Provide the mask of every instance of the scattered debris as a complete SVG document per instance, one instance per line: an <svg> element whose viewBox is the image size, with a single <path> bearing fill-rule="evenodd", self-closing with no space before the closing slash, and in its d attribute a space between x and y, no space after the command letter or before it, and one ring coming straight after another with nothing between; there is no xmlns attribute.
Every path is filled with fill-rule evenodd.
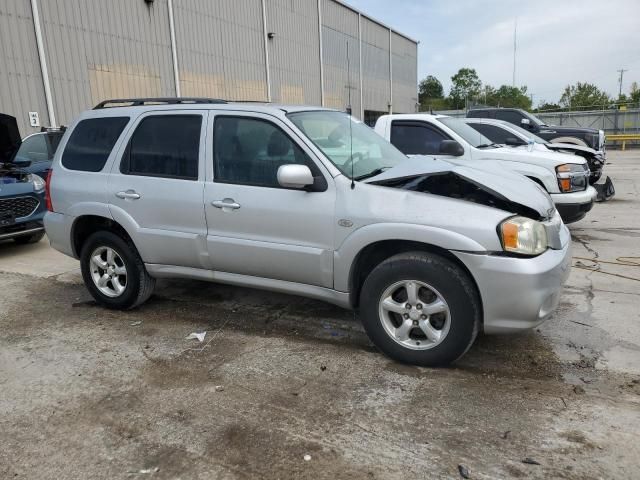
<svg viewBox="0 0 640 480"><path fill-rule="evenodd" d="M140 319L140 321L135 321L130 323L130 326L134 326L133 327L141 325L143 323Z"/></svg>
<svg viewBox="0 0 640 480"><path fill-rule="evenodd" d="M310 461L312 457L310 456L312 455L306 454L305 454L303 458L304 458L304 461Z"/></svg>
<svg viewBox="0 0 640 480"><path fill-rule="evenodd" d="M460 474L461 477L465 479L469 479L470 478L470 474L469 469L465 466L461 464L458 465L458 470Z"/></svg>
<svg viewBox="0 0 640 480"><path fill-rule="evenodd" d="M128 471L129 475L146 474L150 474L159 472L159 467L156 467L152 468L148 468L142 469L136 472L136 471L129 472Z"/></svg>
<svg viewBox="0 0 640 480"><path fill-rule="evenodd" d="M521 461L525 464L536 465L541 465L539 462L532 458L528 457L527 457Z"/></svg>
<svg viewBox="0 0 640 480"><path fill-rule="evenodd" d="M320 367L321 371L325 371L327 368L327 366L323 364Z"/></svg>
<svg viewBox="0 0 640 480"><path fill-rule="evenodd" d="M579 385L575 385L573 389L574 393L578 394L582 394L586 393L585 389L581 386Z"/></svg>
<svg viewBox="0 0 640 480"><path fill-rule="evenodd" d="M220 385L216 385L218 386L215 386L215 390L216 392L220 392L224 391L224 386Z"/></svg>
<svg viewBox="0 0 640 480"><path fill-rule="evenodd" d="M563 403L565 408L567 408L567 404L564 398L562 397L560 397Z"/></svg>
<svg viewBox="0 0 640 480"><path fill-rule="evenodd" d="M502 439L505 439L506 440L511 432L512 431L509 430L505 431L502 435Z"/></svg>
<svg viewBox="0 0 640 480"><path fill-rule="evenodd" d="M205 330L204 332L198 333L194 332L187 336L186 339L188 340L192 339L196 339L200 341L201 342L203 342L207 333Z"/></svg>
<svg viewBox="0 0 640 480"><path fill-rule="evenodd" d="M592 327L592 325L591 325L577 321L571 320L569 320L570 322L584 326L588 327ZM578 261L577 263L579 263Z"/></svg>

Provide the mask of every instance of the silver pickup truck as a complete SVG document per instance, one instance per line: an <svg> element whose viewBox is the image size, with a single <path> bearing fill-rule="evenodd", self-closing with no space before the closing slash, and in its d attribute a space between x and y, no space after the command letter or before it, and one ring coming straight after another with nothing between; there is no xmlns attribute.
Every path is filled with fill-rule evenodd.
<svg viewBox="0 0 640 480"><path fill-rule="evenodd" d="M98 302L108 308L126 309L138 306L151 296L156 278L175 277L198 279L304 295L358 311L368 334L375 345L392 358L417 365L446 365L467 352L480 329L488 333L521 331L538 325L554 311L570 265L570 237L549 196L536 184L516 174L495 174L441 161L408 158L372 130L344 113L328 109L233 103L199 99L137 99L106 102L80 116L68 129L56 154L47 189L49 211L44 220L51 246L79 260L86 287Z"/></svg>

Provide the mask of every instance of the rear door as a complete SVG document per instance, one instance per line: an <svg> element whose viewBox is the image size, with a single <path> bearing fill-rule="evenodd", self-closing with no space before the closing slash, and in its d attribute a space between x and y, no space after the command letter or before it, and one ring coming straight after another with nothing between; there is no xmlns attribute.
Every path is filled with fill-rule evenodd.
<svg viewBox="0 0 640 480"><path fill-rule="evenodd" d="M205 205L208 230L207 243L214 269L218 271L327 287L333 287L333 250L335 207L335 188L333 180L322 165L312 160L313 155L284 122L273 116L250 112L227 112L216 114L212 112L209 144L211 149L207 161L208 176L205 186ZM310 191L282 188L276 180L279 166L292 163L308 165L314 176L321 176L327 185L324 191Z"/></svg>
<svg viewBox="0 0 640 480"><path fill-rule="evenodd" d="M113 166L108 183L108 197L112 217L130 231L143 260L147 263L203 268L209 268L205 244L206 230L203 204L204 168L204 152L206 111L191 110L147 112L135 120Z"/></svg>

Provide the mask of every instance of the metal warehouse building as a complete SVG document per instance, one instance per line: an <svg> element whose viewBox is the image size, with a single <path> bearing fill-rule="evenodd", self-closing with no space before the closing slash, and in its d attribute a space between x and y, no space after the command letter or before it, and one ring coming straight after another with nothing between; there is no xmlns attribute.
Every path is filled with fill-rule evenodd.
<svg viewBox="0 0 640 480"><path fill-rule="evenodd" d="M345 110L348 106L349 91L353 116L370 121L385 112L414 112L417 100L417 42L337 0L1 0L0 5L0 111L18 117L23 136L42 126L67 124L80 112L107 98L181 96L199 96L236 100L271 101L276 103L322 105Z"/></svg>

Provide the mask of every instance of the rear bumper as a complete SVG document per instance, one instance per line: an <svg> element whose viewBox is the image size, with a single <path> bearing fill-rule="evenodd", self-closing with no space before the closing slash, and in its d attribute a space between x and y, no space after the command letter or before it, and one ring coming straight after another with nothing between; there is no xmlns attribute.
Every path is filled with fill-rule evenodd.
<svg viewBox="0 0 640 480"><path fill-rule="evenodd" d="M518 332L536 327L551 315L559 303L562 288L570 272L571 260L571 241L567 242L562 250L548 250L535 258L521 258L453 252L467 267L474 277L482 299L484 319L484 331L489 334Z"/></svg>
<svg viewBox="0 0 640 480"><path fill-rule="evenodd" d="M51 245L53 248L71 257L77 258L73 251L73 248L71 242L71 231L75 217L68 216L63 214L52 212L47 212L44 218L44 226Z"/></svg>

